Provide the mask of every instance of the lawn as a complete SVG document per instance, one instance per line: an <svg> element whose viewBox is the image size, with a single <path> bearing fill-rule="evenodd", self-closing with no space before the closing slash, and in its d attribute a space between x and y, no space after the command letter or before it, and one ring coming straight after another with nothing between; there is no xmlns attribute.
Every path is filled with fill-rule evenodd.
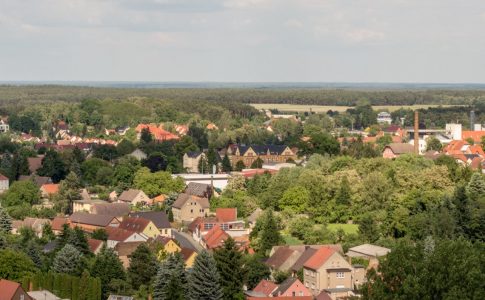
<svg viewBox="0 0 485 300"><path fill-rule="evenodd" d="M335 224L328 224L327 227L330 231L335 232L340 229L344 229L342 230L347 234L357 234L358 232L358 225L356 224L337 224L333 223Z"/></svg>
<svg viewBox="0 0 485 300"><path fill-rule="evenodd" d="M288 234L283 233L282 236L283 239L286 245L302 245L303 243L302 241Z"/></svg>
<svg viewBox="0 0 485 300"><path fill-rule="evenodd" d="M270 104L250 104L257 109L278 109L279 111L294 112L305 112L310 111L318 113L325 112L330 110L342 112L346 111L350 107L346 106L333 106L311 105L285 104L274 104L268 103ZM384 109L392 112L401 108L417 110L416 109L424 109L432 107L437 107L440 105L403 105L405 106L399 105L392 106L372 106L376 110L380 110ZM447 107L452 105L442 105L443 107Z"/></svg>

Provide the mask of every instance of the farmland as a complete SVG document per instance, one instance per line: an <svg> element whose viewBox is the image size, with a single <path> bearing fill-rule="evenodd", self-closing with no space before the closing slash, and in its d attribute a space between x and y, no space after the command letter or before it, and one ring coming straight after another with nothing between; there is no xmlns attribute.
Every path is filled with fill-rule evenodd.
<svg viewBox="0 0 485 300"><path fill-rule="evenodd" d="M267 104L252 104L250 105L259 110L264 109L276 109L282 112L306 112L310 111L318 113L330 111L330 110L335 111L343 112L352 107L349 106L344 106L322 105L311 105L289 104L283 104L269 103ZM433 107L448 107L452 105L398 105L394 106L388 105L380 105L378 106L373 106L374 109L378 111L382 110L386 110L391 112L400 109L400 108L417 110L415 109L425 109Z"/></svg>

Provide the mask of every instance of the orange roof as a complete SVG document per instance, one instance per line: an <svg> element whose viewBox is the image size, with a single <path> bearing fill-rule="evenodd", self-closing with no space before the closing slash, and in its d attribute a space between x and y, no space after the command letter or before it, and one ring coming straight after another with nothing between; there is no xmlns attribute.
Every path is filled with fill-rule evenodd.
<svg viewBox="0 0 485 300"><path fill-rule="evenodd" d="M59 184L43 184L41 187L41 188L45 193L50 194L57 194L59 191Z"/></svg>
<svg viewBox="0 0 485 300"><path fill-rule="evenodd" d="M52 229L52 230L61 231L63 229L63 225L66 224L67 224L67 218L59 217L55 217L52 221L51 225Z"/></svg>
<svg viewBox="0 0 485 300"><path fill-rule="evenodd" d="M135 128L136 132L140 132L144 129L147 128L154 137L157 140L161 141L179 139L179 137L152 124L140 124Z"/></svg>
<svg viewBox="0 0 485 300"><path fill-rule="evenodd" d="M167 197L166 195L162 194L160 195L159 195L153 198L153 202L156 203L160 203L165 201Z"/></svg>
<svg viewBox="0 0 485 300"><path fill-rule="evenodd" d="M304 267L314 270L316 270L320 268L336 251L336 250L329 247L322 247L315 252L313 256L312 256L305 262Z"/></svg>
<svg viewBox="0 0 485 300"><path fill-rule="evenodd" d="M467 163L467 159L465 155L464 154L460 152L461 153L457 153L451 154L449 155L458 160L460 160L465 163Z"/></svg>
<svg viewBox="0 0 485 300"><path fill-rule="evenodd" d="M476 154L484 156L485 154L485 153L480 145L472 145L466 150L471 154Z"/></svg>
<svg viewBox="0 0 485 300"><path fill-rule="evenodd" d="M88 244L91 251L92 252L94 253L95 252L102 246L103 242L102 240L92 239L88 239Z"/></svg>
<svg viewBox="0 0 485 300"><path fill-rule="evenodd" d="M278 285L271 281L262 279L258 284L253 290L253 292L256 292L261 293L266 296L270 296L274 290L278 288Z"/></svg>
<svg viewBox="0 0 485 300"><path fill-rule="evenodd" d="M470 168L474 170L476 170L481 169L482 165L483 159L482 157L477 157L473 158L470 164Z"/></svg>
<svg viewBox="0 0 485 300"><path fill-rule="evenodd" d="M205 242L208 249L213 249L221 246L226 239L229 238L229 235L217 225L207 232L207 234L202 238Z"/></svg>
<svg viewBox="0 0 485 300"><path fill-rule="evenodd" d="M0 300L9 300L14 299L14 296L19 288L20 288L20 284L16 282L7 280L5 279L1 279L0 282Z"/></svg>
<svg viewBox="0 0 485 300"><path fill-rule="evenodd" d="M463 131L462 134L462 139L465 140L469 139L469 138L473 139L474 142L479 143L481 142L481 139L484 135L485 137L485 131Z"/></svg>
<svg viewBox="0 0 485 300"><path fill-rule="evenodd" d="M216 218L217 218L219 222L229 222L236 221L237 219L237 209L235 208L217 208L216 211Z"/></svg>
<svg viewBox="0 0 485 300"><path fill-rule="evenodd" d="M454 151L461 151L462 147L468 144L466 141L460 140L452 140L448 145L444 147L443 151L445 152Z"/></svg>

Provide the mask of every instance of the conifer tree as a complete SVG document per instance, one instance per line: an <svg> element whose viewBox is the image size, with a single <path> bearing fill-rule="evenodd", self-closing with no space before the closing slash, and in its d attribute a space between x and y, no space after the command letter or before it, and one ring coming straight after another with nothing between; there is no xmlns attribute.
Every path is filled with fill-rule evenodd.
<svg viewBox="0 0 485 300"><path fill-rule="evenodd" d="M63 248L67 243L72 231L69 226L68 224L64 224L63 223L62 228L60 235L58 236L57 243L57 250L59 250Z"/></svg>
<svg viewBox="0 0 485 300"><path fill-rule="evenodd" d="M199 160L198 165L198 169L199 173L204 173L202 174L210 173L210 167L207 161L204 156Z"/></svg>
<svg viewBox="0 0 485 300"><path fill-rule="evenodd" d="M10 232L12 228L12 221L9 215L1 205L0 206L0 232L9 233L11 233Z"/></svg>
<svg viewBox="0 0 485 300"><path fill-rule="evenodd" d="M158 270L154 283L154 293L153 291L154 300L186 299L186 293L187 281L184 262L179 252L174 254L170 254L166 260L162 262Z"/></svg>
<svg viewBox="0 0 485 300"><path fill-rule="evenodd" d="M53 266L53 270L59 273L63 273L76 276L80 274L83 269L84 265L83 256L80 251L76 249L73 245L67 244L56 254L54 259Z"/></svg>
<svg viewBox="0 0 485 300"><path fill-rule="evenodd" d="M345 175L341 180L340 185L335 198L336 204L341 205L348 205L350 202L351 195L350 186L348 179Z"/></svg>
<svg viewBox="0 0 485 300"><path fill-rule="evenodd" d="M97 254L91 269L91 276L100 278L103 297L106 299L109 291L109 283L114 279L125 279L125 272L122 264L114 250L105 246L104 245L100 252Z"/></svg>
<svg viewBox="0 0 485 300"><path fill-rule="evenodd" d="M223 292L220 283L220 276L217 270L217 267L213 257L206 251L202 251L196 258L193 267L192 271L189 275L188 280L188 295L190 300L197 300L201 299L208 300L219 300L223 299Z"/></svg>
<svg viewBox="0 0 485 300"><path fill-rule="evenodd" d="M87 239L82 229L76 226L70 233L67 242L68 243L72 245L84 255L86 255L90 254L90 250L89 245L87 241Z"/></svg>
<svg viewBox="0 0 485 300"><path fill-rule="evenodd" d="M232 170L232 166L230 161L227 155L226 153L222 161L222 171L226 173L231 172Z"/></svg>
<svg viewBox="0 0 485 300"><path fill-rule="evenodd" d="M213 256L216 262L217 268L221 278L220 282L224 293L224 299L238 299L243 298L243 282L244 278L243 265L243 257L233 238L229 237L220 248L214 251Z"/></svg>
<svg viewBox="0 0 485 300"><path fill-rule="evenodd" d="M26 253L32 260L37 267L40 268L42 267L42 260L40 251L33 241L30 241L27 246L26 251Z"/></svg>
<svg viewBox="0 0 485 300"><path fill-rule="evenodd" d="M241 160L237 161L237 162L235 166L235 171L241 171L246 168L246 167L243 161Z"/></svg>
<svg viewBox="0 0 485 300"><path fill-rule="evenodd" d="M258 235L259 239L259 250L263 255L267 253L273 246L278 245L281 240L281 237L279 232L277 223L273 214L273 211L269 208L263 216L263 221L261 226L261 230Z"/></svg>
<svg viewBox="0 0 485 300"><path fill-rule="evenodd" d="M473 174L468 184L467 188L467 192L469 197L474 200L481 198L485 196L485 180L483 175L479 173L473 173Z"/></svg>
<svg viewBox="0 0 485 300"><path fill-rule="evenodd" d="M150 284L153 278L157 272L157 262L156 258L145 243L138 245L136 250L132 254L130 260L130 265L127 271L128 278L131 283L133 288L137 289L143 284Z"/></svg>

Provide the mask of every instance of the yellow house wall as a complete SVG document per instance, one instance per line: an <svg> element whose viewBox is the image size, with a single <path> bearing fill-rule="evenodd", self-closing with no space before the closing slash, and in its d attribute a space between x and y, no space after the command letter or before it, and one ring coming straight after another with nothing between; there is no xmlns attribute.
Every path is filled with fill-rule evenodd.
<svg viewBox="0 0 485 300"><path fill-rule="evenodd" d="M154 238L160 235L160 231L159 230L153 223L154 222L150 222L148 226L147 225L143 232L146 236L150 238Z"/></svg>

